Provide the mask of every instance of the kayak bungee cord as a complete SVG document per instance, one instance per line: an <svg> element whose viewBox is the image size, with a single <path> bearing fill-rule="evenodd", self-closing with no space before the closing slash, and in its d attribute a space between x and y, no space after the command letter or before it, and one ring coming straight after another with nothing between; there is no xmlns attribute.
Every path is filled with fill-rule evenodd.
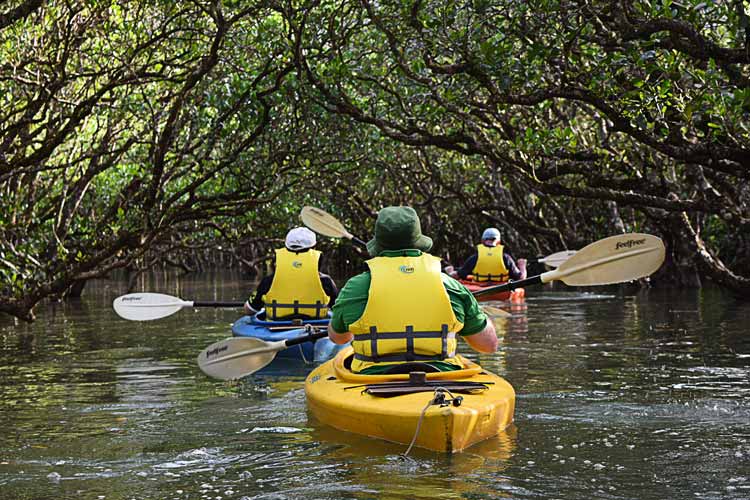
<svg viewBox="0 0 750 500"><path fill-rule="evenodd" d="M407 458L407 456L413 447L415 443L419 433L424 416L429 407L433 405L437 405L441 407L452 405L456 407L460 406L463 400L463 396L456 396L448 389L441 387L436 387L432 397L422 411L418 420L414 435L406 451L400 456L403 458ZM451 397L446 399L446 392Z"/></svg>
<svg viewBox="0 0 750 500"><path fill-rule="evenodd" d="M314 360L308 361L304 353L303 345L301 342L298 346L300 353L301 358L305 365L309 365L314 364ZM314 326L308 323L304 325L306 335L311 336L314 332Z"/></svg>

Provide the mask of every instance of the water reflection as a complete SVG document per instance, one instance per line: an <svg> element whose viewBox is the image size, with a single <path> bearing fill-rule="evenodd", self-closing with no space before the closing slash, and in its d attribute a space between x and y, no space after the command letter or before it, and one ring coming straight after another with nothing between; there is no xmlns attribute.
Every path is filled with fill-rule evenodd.
<svg viewBox="0 0 750 500"><path fill-rule="evenodd" d="M528 290L525 304L510 306L511 317L497 322L501 351L491 356L461 351L513 383L518 395L515 424L505 433L451 457L415 448L404 460L405 447L336 431L307 414L302 381L311 368L301 362L277 361L238 384L208 380L193 362L198 351L229 334L229 326L242 312L222 309L184 310L168 318L144 324L122 321L111 311L111 299L125 292L123 282L102 282L87 288L80 304L51 304L39 311L39 322L28 326L0 316L0 498L54 498L219 498L512 498L621 499L704 498L745 499L750 497L750 409L750 339L747 335L750 307L716 290L695 291L606 289L554 291ZM252 284L231 276L176 277L164 274L142 282L142 290L157 291L192 300L243 300Z"/></svg>

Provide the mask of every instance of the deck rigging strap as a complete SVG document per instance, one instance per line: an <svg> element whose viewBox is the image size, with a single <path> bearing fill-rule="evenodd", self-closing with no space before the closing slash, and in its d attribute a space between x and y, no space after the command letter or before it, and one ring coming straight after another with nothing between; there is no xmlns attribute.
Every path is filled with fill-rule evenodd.
<svg viewBox="0 0 750 500"><path fill-rule="evenodd" d="M415 384L407 381L398 382L371 384L365 385L362 392L375 396L382 397L390 397L423 392L432 392L440 388L453 392L463 394L475 394L488 389L488 383L484 383L467 381L427 381Z"/></svg>

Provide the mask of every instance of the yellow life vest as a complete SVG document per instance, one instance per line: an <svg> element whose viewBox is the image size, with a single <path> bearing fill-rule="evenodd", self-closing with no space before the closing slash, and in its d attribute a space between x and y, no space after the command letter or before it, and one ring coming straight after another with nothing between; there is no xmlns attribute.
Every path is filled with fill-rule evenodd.
<svg viewBox="0 0 750 500"><path fill-rule="evenodd" d="M508 281L509 277L509 272L505 265L503 257L503 245L498 245L493 247L489 247L480 243L477 247L477 261L472 272L475 281Z"/></svg>
<svg viewBox="0 0 750 500"><path fill-rule="evenodd" d="M427 254L416 256L390 257L377 257L367 261L371 275L368 299L363 315L348 328L354 336L352 344L355 353L351 369L355 373L375 364L394 364L413 361L423 362L439 360L462 366L456 358L456 333L464 326L456 318L441 278L440 258Z"/></svg>
<svg viewBox="0 0 750 500"><path fill-rule="evenodd" d="M293 315L303 315L313 318L325 318L328 313L327 305L330 298L323 289L318 272L318 265L321 252L312 249L304 252L295 253L283 248L275 250L275 271L270 290L261 298L264 302L268 319L276 319Z"/></svg>

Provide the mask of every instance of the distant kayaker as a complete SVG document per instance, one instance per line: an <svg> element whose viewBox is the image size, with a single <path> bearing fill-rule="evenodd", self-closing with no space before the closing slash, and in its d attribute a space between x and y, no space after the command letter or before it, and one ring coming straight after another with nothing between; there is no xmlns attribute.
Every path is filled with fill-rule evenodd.
<svg viewBox="0 0 750 500"><path fill-rule="evenodd" d="M350 279L342 289L334 307L328 332L331 341L341 344L351 341L354 352L351 368L354 372L367 374L390 372L425 371L424 363L433 371L448 371L462 368L456 356L457 336L463 337L475 351L492 354L497 348L497 336L492 322L488 320L472 294L461 284L441 271L440 259L427 253L432 248L432 239L421 234L421 224L415 211L410 207L393 207L381 208L376 221L374 238L366 244L368 252L373 258L367 261L369 270ZM421 364L412 369L414 361Z"/></svg>
<svg viewBox="0 0 750 500"><path fill-rule="evenodd" d="M335 303L338 293L336 285L330 276L320 272L318 267L321 252L313 249L316 244L316 234L304 227L295 227L288 232L285 239L285 248L275 249L275 272L261 280L252 299L247 301L243 307L248 314L254 314L264 307L266 308L266 320L299 318L308 319L326 318L330 307Z"/></svg>
<svg viewBox="0 0 750 500"><path fill-rule="evenodd" d="M467 259L461 268L450 273L454 278L466 279L469 275L473 276L473 280L481 282L489 281L498 282L505 282L510 279L516 281L525 279L527 275L525 259L519 259L517 264L509 253L505 251L501 241L500 231L496 228L486 228L482 235L482 242L476 246L476 252Z"/></svg>

